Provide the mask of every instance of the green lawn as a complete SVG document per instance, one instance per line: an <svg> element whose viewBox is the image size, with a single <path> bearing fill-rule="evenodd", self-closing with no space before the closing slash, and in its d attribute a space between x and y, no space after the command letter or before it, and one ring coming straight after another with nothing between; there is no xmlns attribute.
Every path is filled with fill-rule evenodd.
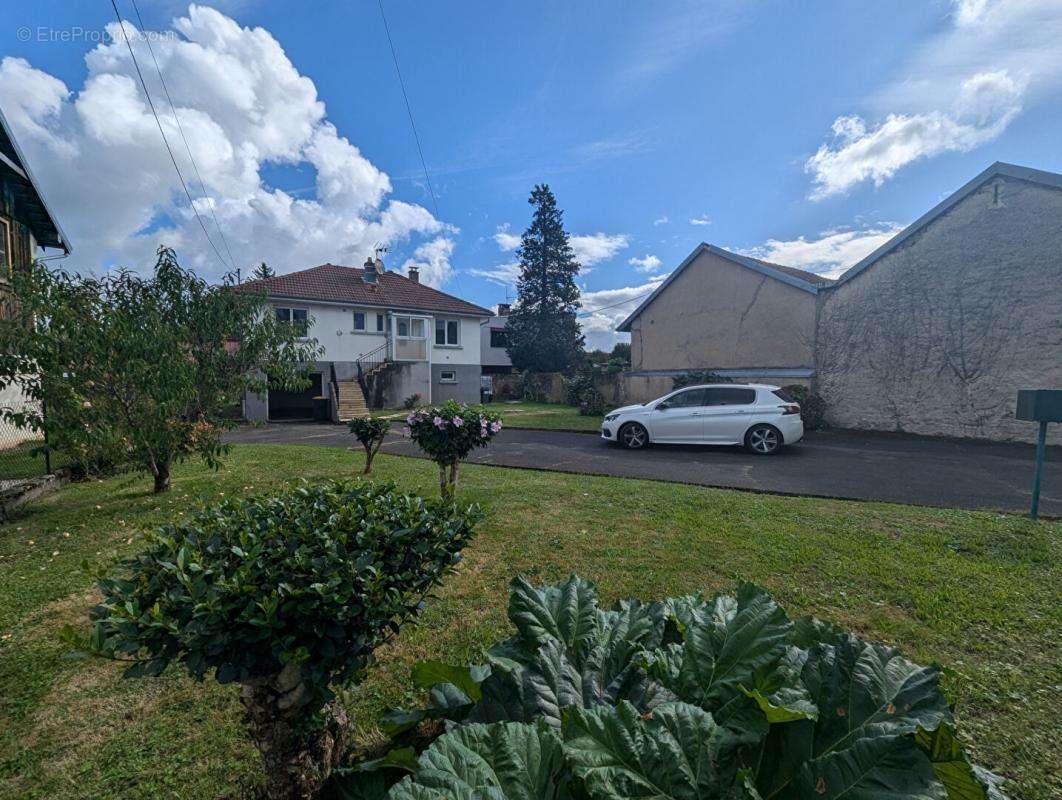
<svg viewBox="0 0 1062 800"><path fill-rule="evenodd" d="M602 420L601 416L580 416L578 408L562 404L525 402L496 402L488 405L488 409L501 414L505 426L517 428L536 428L556 430L598 431ZM382 411L379 415L401 419L405 418L407 411Z"/></svg>
<svg viewBox="0 0 1062 800"><path fill-rule="evenodd" d="M423 657L470 660L505 633L506 583L518 573L545 583L576 571L596 581L606 602L626 594L647 598L732 587L741 578L765 585L794 615L812 612L870 637L894 643L919 662L938 661L954 669L958 718L978 760L1013 779L1012 794L1033 800L1062 796L1062 745L1057 734L1062 622L1062 525L995 514L771 496L649 482L465 465L461 498L482 502L489 510L462 568L429 604L421 623L380 654L382 663L351 701L361 742L375 740L374 714L386 706L417 702L409 682L410 665ZM229 494L267 491L292 482L354 474L362 457L331 448L237 445L219 474L192 463L176 470L170 495L154 497L147 478L129 475L70 486L31 505L23 516L0 531L0 798L206 798L245 792L257 779L255 753L242 735L236 688L190 682L173 669L160 679L122 680L117 665L97 660L66 661L57 633L64 623L84 624L95 595L79 564L137 550L140 530L176 517L196 503ZM379 456L377 473L415 491L435 492L436 472L426 460Z"/></svg>

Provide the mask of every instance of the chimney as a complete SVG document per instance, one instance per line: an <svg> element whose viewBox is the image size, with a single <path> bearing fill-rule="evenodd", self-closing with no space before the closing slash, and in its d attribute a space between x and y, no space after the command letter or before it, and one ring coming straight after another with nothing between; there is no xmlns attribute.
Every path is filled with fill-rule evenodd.
<svg viewBox="0 0 1062 800"><path fill-rule="evenodd" d="M364 265L364 273L363 280L367 283L373 284L377 283L378 274L377 267L377 262L370 257L366 261Z"/></svg>
<svg viewBox="0 0 1062 800"><path fill-rule="evenodd" d="M411 265L408 269L408 277L411 281L415 283L419 283L419 268Z"/></svg>
<svg viewBox="0 0 1062 800"><path fill-rule="evenodd" d="M498 316L509 316L511 309L511 305L507 303L499 303L498 306L498 310L497 312Z"/></svg>

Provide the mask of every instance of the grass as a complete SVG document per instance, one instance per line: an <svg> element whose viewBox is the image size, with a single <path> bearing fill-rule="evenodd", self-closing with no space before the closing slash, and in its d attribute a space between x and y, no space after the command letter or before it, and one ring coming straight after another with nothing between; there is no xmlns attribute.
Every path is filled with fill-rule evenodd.
<svg viewBox="0 0 1062 800"><path fill-rule="evenodd" d="M370 744L378 735L372 720L385 707L418 702L409 680L410 665L422 658L473 659L506 632L506 583L520 573L538 582L555 581L574 571L596 581L606 602L621 596L652 598L685 592L731 588L741 578L766 586L794 614L814 613L873 638L893 643L918 662L938 661L955 670L954 691L961 728L979 761L1012 779L1012 794L1031 800L1062 796L1062 746L1057 735L1062 590L1061 525L1008 515L752 494L661 483L465 465L461 470L462 499L482 502L489 511L459 573L449 579L416 628L405 630L351 700L359 740ZM100 564L117 554L136 552L140 532L223 495L269 491L303 478L314 481L360 470L361 455L333 448L246 445L235 447L220 473L189 463L176 471L170 495L152 496L148 478L132 475L73 485L31 504L24 516L0 530L0 798L198 798L246 792L257 784L257 757L242 733L236 688L194 683L173 669L158 679L122 680L117 665L98 660L67 661L57 634L63 624L83 625L96 594L79 563ZM435 492L434 466L419 459L378 456L376 474L417 492Z"/></svg>
<svg viewBox="0 0 1062 800"><path fill-rule="evenodd" d="M563 404L527 402L499 402L488 404L489 409L501 414L504 426L516 428L535 428L555 430L587 431L598 432L602 420L602 416L580 416L578 408ZM402 419L409 413L405 411L384 411L379 414L389 418Z"/></svg>

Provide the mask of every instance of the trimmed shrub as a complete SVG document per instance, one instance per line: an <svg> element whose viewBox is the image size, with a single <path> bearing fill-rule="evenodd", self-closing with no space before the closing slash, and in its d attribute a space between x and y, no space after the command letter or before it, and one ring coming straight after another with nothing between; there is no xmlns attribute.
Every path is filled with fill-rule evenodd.
<svg viewBox="0 0 1062 800"><path fill-rule="evenodd" d="M458 482L458 463L475 448L485 446L503 428L500 416L480 405L469 405L450 400L440 406L417 409L407 417L404 434L411 438L439 467L440 492L443 498L452 498Z"/></svg>
<svg viewBox="0 0 1062 800"><path fill-rule="evenodd" d="M230 500L146 536L148 550L97 576L104 601L92 611L93 629L85 647L99 654L129 662L126 677L157 676L175 662L197 681L211 674L218 683L239 683L252 737L262 754L269 798L311 798L343 755L347 741L348 715L336 698L336 689L360 682L373 662L373 652L419 614L423 598L455 567L480 515L475 506L463 510L397 491L396 485L338 481L318 486L303 486L277 496Z"/></svg>
<svg viewBox="0 0 1062 800"><path fill-rule="evenodd" d="M1003 800L1000 777L970 763L956 732L951 707L939 685L942 668L913 664L892 647L867 641L813 617L792 620L760 587L741 583L735 595L689 595L648 603L627 599L601 609L595 586L575 576L556 586L535 587L518 577L511 585L508 615L516 634L488 650L486 665L455 666L429 661L413 667L414 681L430 691L428 707L414 712L389 712L381 722L397 747L424 746L424 733L444 731L413 761L413 750L401 749L336 779L346 797L365 797L367 786L395 800L436 800L472 797L731 800L759 798L845 800ZM420 723L442 719L447 726Z"/></svg>
<svg viewBox="0 0 1062 800"><path fill-rule="evenodd" d="M390 420L368 417L351 419L348 423L348 427L365 449L366 459L363 474L370 474L373 462L375 456L390 430Z"/></svg>
<svg viewBox="0 0 1062 800"><path fill-rule="evenodd" d="M568 404L579 408L580 415L587 416L602 416L605 412L605 400L594 384L593 376L588 374L580 374L571 377L566 382L566 397Z"/></svg>
<svg viewBox="0 0 1062 800"><path fill-rule="evenodd" d="M404 409L411 410L417 406L421 402L421 397L420 393L415 392L404 399L402 403Z"/></svg>

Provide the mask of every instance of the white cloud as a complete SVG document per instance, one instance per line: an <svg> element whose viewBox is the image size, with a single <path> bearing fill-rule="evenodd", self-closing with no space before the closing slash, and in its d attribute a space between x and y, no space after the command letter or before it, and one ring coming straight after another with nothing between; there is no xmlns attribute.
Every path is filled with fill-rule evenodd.
<svg viewBox="0 0 1062 800"><path fill-rule="evenodd" d="M420 281L430 286L437 287L444 285L453 273L450 261L455 245L452 239L445 237L437 237L416 248L412 256L402 266L403 273L408 274L409 267L417 267L420 271Z"/></svg>
<svg viewBox="0 0 1062 800"><path fill-rule="evenodd" d="M663 215L655 220L654 219L653 225L658 226L666 224L670 221L668 215Z"/></svg>
<svg viewBox="0 0 1062 800"><path fill-rule="evenodd" d="M570 236L569 240L577 261L585 268L610 259L628 246L629 236L622 234L611 235L602 233Z"/></svg>
<svg viewBox="0 0 1062 800"><path fill-rule="evenodd" d="M595 291L583 291L580 300L580 315L588 311L594 311L578 318L586 339L587 349L597 348L610 350L616 342L627 339L629 335L616 333L615 328L650 294L659 286L666 276L655 276L642 285Z"/></svg>
<svg viewBox="0 0 1062 800"><path fill-rule="evenodd" d="M172 25L179 35L155 36L151 41L206 188L205 200L141 36L126 24L175 155L218 250L227 255L207 208L213 208L239 266L247 267L264 260L280 273L327 261L360 263L376 243L397 243L420 235L437 237L427 243L423 262L443 278L441 234L457 232L421 207L393 199L391 181L330 123L312 80L298 72L274 37L262 28L245 28L214 9L194 5ZM160 242L175 247L183 264L215 278L223 269L188 206L140 86L119 26L108 26L108 41L86 54L87 75L81 88L73 93L60 81L17 57L0 61L0 101L45 193L75 245L72 268L91 270L118 263L140 269L149 267ZM264 183L263 168L268 164L307 165L313 169L316 197L304 199Z"/></svg>
<svg viewBox="0 0 1062 800"><path fill-rule="evenodd" d="M757 247L739 251L746 255L783 265L795 267L833 278L837 277L865 256L892 238L904 227L895 223L883 223L858 229L824 231L816 238L809 240L803 236L788 240L769 239Z"/></svg>
<svg viewBox="0 0 1062 800"><path fill-rule="evenodd" d="M519 262L510 262L483 268L476 268L468 269L467 273L473 276L483 278L499 285L508 287L515 286L516 282L520 275L521 270Z"/></svg>
<svg viewBox="0 0 1062 800"><path fill-rule="evenodd" d="M662 265L661 259L654 255L648 254L642 258L633 257L628 260L628 264L634 266L637 272L646 273L656 272Z"/></svg>
<svg viewBox="0 0 1062 800"><path fill-rule="evenodd" d="M909 163L948 151L969 151L998 137L1021 109L1022 87L1005 72L977 74L964 82L950 112L933 111L919 114L890 114L876 129L868 130L865 121L858 116L840 117L833 123L834 143L824 145L805 163L805 169L813 175L815 186L810 194L810 199L819 199L843 192L856 184L869 179L880 185Z"/></svg>
<svg viewBox="0 0 1062 800"><path fill-rule="evenodd" d="M497 227L497 231L492 237L502 251L512 251L518 248L522 242L521 236L510 233L510 223L505 223Z"/></svg>
<svg viewBox="0 0 1062 800"><path fill-rule="evenodd" d="M696 226L706 226L711 224L711 221L707 214L703 214L699 216L689 219L689 224Z"/></svg>
<svg viewBox="0 0 1062 800"><path fill-rule="evenodd" d="M806 164L815 184L810 196L817 198L839 193L864 180L885 181L910 162L950 151L967 151L993 141L1022 110L1043 102L1055 102L1062 89L1062 20L1058 0L952 0L951 25L913 49L905 67L866 101L866 108L875 124L853 115L838 117L833 126L835 141L824 145Z"/></svg>

